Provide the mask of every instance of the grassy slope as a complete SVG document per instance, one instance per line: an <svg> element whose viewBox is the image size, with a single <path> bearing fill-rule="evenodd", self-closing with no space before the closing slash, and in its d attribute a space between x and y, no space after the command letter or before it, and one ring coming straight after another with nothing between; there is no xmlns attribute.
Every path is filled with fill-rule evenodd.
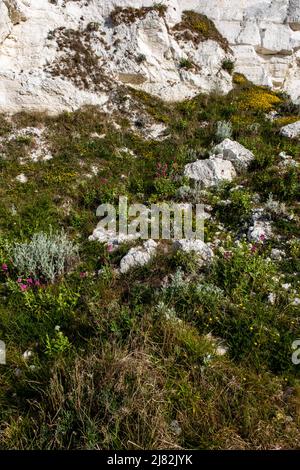
<svg viewBox="0 0 300 470"><path fill-rule="evenodd" d="M291 344L299 335L299 313L281 284L287 282L298 288L295 272L299 272L299 204L299 169L278 170L279 152L285 151L299 161L299 144L278 135L278 124L264 120L264 112L276 106L285 117L296 114L283 96L280 101L266 90L252 86L236 75L237 87L228 97L203 96L175 105L167 105L140 92L131 92L152 117L168 126L171 136L163 142L147 142L131 132L125 122L118 132L99 111L89 108L52 118L41 115L20 114L13 117L13 122L0 118L0 135L5 136L11 127L46 126L48 143L55 158L47 162L20 164L19 158L25 156L34 144L28 139L20 138L7 144L3 151L8 158L0 158L0 262L9 264L4 246L7 241L27 239L37 231L63 227L80 246L80 259L74 269L51 286L24 293L16 285L17 274L9 265L9 273L0 273L0 337L7 345L8 365L0 369L1 448L34 449L60 449L64 448L105 449L176 448L232 449L299 448L300 400L299 367L291 363ZM167 244L150 265L120 277L114 270L128 246L112 254L99 244L86 241L97 223L95 209L102 202L117 202L118 194L127 194L131 201L173 200L184 181L180 177L193 149L199 158L204 157L215 139L215 125L218 120L227 120L233 123L233 137L255 152L255 162L249 172L232 183L201 195L201 201L213 206L213 219L206 224L206 241L220 237L224 249L233 253L229 258L217 253L213 266L200 268L192 256L174 254ZM251 252L246 244L237 248L233 241L242 234L249 220L254 193L259 193L262 205L270 196L286 204L293 220L274 215L275 238ZM210 333L225 340L229 350L225 356L217 356L206 335ZM284 248L287 257L281 261L267 261L272 247ZM21 354L30 347L35 355L26 363ZM24 185L14 179L24 172L30 180ZM54 329L58 324L67 342L63 345ZM99 167L98 175L87 178L92 164ZM267 299L270 292L278 292L274 306ZM158 164L167 165L166 175L159 175ZM118 150L125 147L132 150L138 158ZM221 202L231 198L232 205L225 210ZM170 286L162 289L162 281L169 275ZM104 139L90 138L93 132L106 135ZM173 421L178 420L181 432L176 434ZM167 319L169 312L176 316L174 322ZM218 235L220 222L226 229ZM189 282L180 280L182 271ZM231 191L238 183L244 188ZM102 275L95 274L103 267Z"/></svg>

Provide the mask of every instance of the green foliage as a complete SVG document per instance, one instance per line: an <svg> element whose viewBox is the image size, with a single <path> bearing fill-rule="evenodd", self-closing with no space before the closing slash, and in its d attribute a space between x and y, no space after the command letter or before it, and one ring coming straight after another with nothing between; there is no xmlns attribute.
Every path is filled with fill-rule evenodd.
<svg viewBox="0 0 300 470"><path fill-rule="evenodd" d="M283 122L297 118L297 111L286 96L254 86L239 74L234 74L235 89L227 95L200 95L180 103L166 103L144 92L124 88L115 99L123 103L128 93L136 104L136 115L148 113L149 123L162 122L168 127L162 141L144 139L145 128L132 130L129 121L115 112L114 119L122 128L117 130L110 123L110 118L93 106L51 117L35 113L20 113L9 120L2 116L0 120L0 137L27 126L45 126L45 138L53 156L51 161L34 163L27 158L35 143L29 139L2 139L0 166L0 337L7 345L8 366L1 370L0 385L1 449L95 449L100 447L109 449L166 448L226 449L231 448L252 449L299 448L299 368L291 362L292 344L299 335L299 308L295 301L299 287L295 273L299 272L299 168L280 164L279 152L285 152L299 163L299 144L278 134L278 123L265 119L266 108L276 107ZM192 201L205 204L211 216L205 223L205 237L215 251L212 263L203 263L195 254L175 251L171 243L163 242L151 264L119 277L119 263L130 247L126 243L115 251L87 239L97 224L96 207L103 202L117 203L119 194L128 196L130 202ZM216 125L226 122L231 137L253 151L255 160L247 172L238 175L234 182L204 191L182 177L185 164L209 156L212 145L225 134L216 138ZM40 266L36 265L40 283L34 284L32 259L39 253L31 244L35 235L43 231L45 246L49 246L49 225L57 236L57 254L61 253L60 230L64 227L66 242L78 247L75 258L63 264L50 259L55 274L54 283L42 278ZM271 220L274 238L252 244L245 241L253 209L260 208ZM185 15L186 26L172 31L196 42L214 33L205 18ZM21 246L26 254L18 268L7 247ZM28 182L22 185L14 179L21 173L28 175ZM271 261L273 247L283 251L281 258ZM33 352L27 359L23 354L28 350Z"/></svg>
<svg viewBox="0 0 300 470"><path fill-rule="evenodd" d="M63 334L63 332L55 330L55 336L52 338L49 337L49 335L46 335L45 348L45 354L51 358L61 355L65 353L70 349L71 345L68 338Z"/></svg>
<svg viewBox="0 0 300 470"><path fill-rule="evenodd" d="M59 276L66 272L69 267L76 256L77 252L77 247L69 240L64 232L54 233L51 228L49 235L43 232L34 234L30 242L12 244L8 249L14 268L19 276L31 276L37 279L41 279L52 282Z"/></svg>
<svg viewBox="0 0 300 470"><path fill-rule="evenodd" d="M194 64L193 63L190 59L186 58L182 58L179 63L179 66L180 68L189 70L189 69L193 68Z"/></svg>
<svg viewBox="0 0 300 470"><path fill-rule="evenodd" d="M232 75L234 70L235 64L232 60L228 59L224 59L222 62L222 69L226 71L231 75Z"/></svg>
<svg viewBox="0 0 300 470"><path fill-rule="evenodd" d="M224 121L219 121L217 122L216 131L216 138L218 142L222 142L224 139L233 137L232 136L232 126L230 122Z"/></svg>

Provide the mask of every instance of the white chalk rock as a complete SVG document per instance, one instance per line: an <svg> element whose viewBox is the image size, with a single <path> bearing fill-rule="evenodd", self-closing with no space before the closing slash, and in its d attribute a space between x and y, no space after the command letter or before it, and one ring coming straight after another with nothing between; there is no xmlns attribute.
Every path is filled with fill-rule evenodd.
<svg viewBox="0 0 300 470"><path fill-rule="evenodd" d="M300 120L293 123L282 127L280 131L281 135L290 138L299 138L300 136Z"/></svg>
<svg viewBox="0 0 300 470"><path fill-rule="evenodd" d="M155 254L157 247L157 243L153 240L149 240L144 242L142 246L131 248L125 257L123 257L120 263L120 272L123 274L128 272L132 268L145 265L150 262L150 261Z"/></svg>
<svg viewBox="0 0 300 470"><path fill-rule="evenodd" d="M205 187L215 186L219 183L224 180L231 181L236 176L236 172L231 162L220 158L223 156L218 156L214 157L210 157L209 159L202 160L198 160L185 166L184 175L200 183Z"/></svg>
<svg viewBox="0 0 300 470"><path fill-rule="evenodd" d="M195 252L203 261L210 262L213 257L213 252L209 246L206 243L199 239L192 240L186 239L182 239L180 240L176 240L174 243L175 248L182 251L187 252Z"/></svg>
<svg viewBox="0 0 300 470"><path fill-rule="evenodd" d="M223 159L231 161L234 167L237 171L241 171L246 170L251 162L253 161L254 157L253 153L247 149L239 143L228 138L213 148L212 154L217 155L221 155Z"/></svg>
<svg viewBox="0 0 300 470"><path fill-rule="evenodd" d="M235 61L235 70L244 74L257 85L268 85L274 89L287 91L295 102L300 102L300 76L299 72L300 40L299 0L210 0L171 0L162 3L168 7L163 16L154 7L135 21L123 21L113 25L109 18L115 7L153 7L153 0L82 0L72 1L58 0L54 3L47 0L0 0L0 106L2 111L15 112L22 110L43 110L53 113L75 109L86 104L105 106L109 102L111 89L122 83L148 92L167 100L174 101L192 97L199 93L217 90L226 94L232 87L232 77L221 67L225 57ZM229 41L231 51L225 51L219 43L209 39L198 44L183 35L176 39L173 28L180 21L184 10L194 10L209 17L223 36ZM84 53L77 71L71 59L73 53L72 44L78 43L62 36L64 29L71 31L82 44L82 49L93 55L97 84L93 83L94 70L87 70L87 79L91 86L79 86L81 71L85 70ZM188 68L180 67L181 58L189 60L192 66ZM48 70L55 65L57 71L52 75ZM94 30L89 32L87 26L96 25ZM59 37L50 34L56 30ZM58 47L59 41L64 47Z"/></svg>
<svg viewBox="0 0 300 470"><path fill-rule="evenodd" d="M271 224L269 221L255 220L253 225L249 228L248 233L248 240L254 242L259 242L259 241L263 242L266 240L270 239L273 235Z"/></svg>

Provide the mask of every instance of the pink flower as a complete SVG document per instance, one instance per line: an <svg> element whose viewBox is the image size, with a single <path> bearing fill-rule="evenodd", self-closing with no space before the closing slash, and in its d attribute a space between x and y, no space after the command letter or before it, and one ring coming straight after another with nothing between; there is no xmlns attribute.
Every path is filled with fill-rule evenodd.
<svg viewBox="0 0 300 470"><path fill-rule="evenodd" d="M7 264L3 263L2 265L2 269L5 273L6 272L8 271L8 267Z"/></svg>
<svg viewBox="0 0 300 470"><path fill-rule="evenodd" d="M20 283L20 288L22 292L23 290L23 292L27 290L28 286L27 285L22 283L21 285Z"/></svg>
<svg viewBox="0 0 300 470"><path fill-rule="evenodd" d="M251 248L251 252L254 253L257 251L257 247L254 245L252 245Z"/></svg>
<svg viewBox="0 0 300 470"><path fill-rule="evenodd" d="M266 238L264 234L261 234L259 238L261 241L264 241Z"/></svg>
<svg viewBox="0 0 300 470"><path fill-rule="evenodd" d="M40 285L40 281L39 280L35 280L34 283L35 286L39 287Z"/></svg>
<svg viewBox="0 0 300 470"><path fill-rule="evenodd" d="M107 247L108 252L112 252L113 250L113 245L111 244L110 243Z"/></svg>
<svg viewBox="0 0 300 470"><path fill-rule="evenodd" d="M33 283L33 282L32 278L29 278L26 280L27 284L32 285Z"/></svg>
<svg viewBox="0 0 300 470"><path fill-rule="evenodd" d="M87 274L86 272L80 272L80 278L84 278L88 275Z"/></svg>
<svg viewBox="0 0 300 470"><path fill-rule="evenodd" d="M19 277L17 280L17 281L19 284L22 283L22 278Z"/></svg>

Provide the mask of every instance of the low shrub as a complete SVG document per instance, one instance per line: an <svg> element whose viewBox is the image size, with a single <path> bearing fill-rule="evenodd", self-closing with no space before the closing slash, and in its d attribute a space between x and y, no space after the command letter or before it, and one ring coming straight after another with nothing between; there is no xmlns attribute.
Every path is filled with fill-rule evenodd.
<svg viewBox="0 0 300 470"><path fill-rule="evenodd" d="M72 264L77 255L77 247L67 237L64 231L54 233L51 230L49 234L42 232L34 234L30 242L20 243L14 243L8 248L14 268L19 276L32 276L36 279L43 279L46 281L54 282L55 278L65 273Z"/></svg>

